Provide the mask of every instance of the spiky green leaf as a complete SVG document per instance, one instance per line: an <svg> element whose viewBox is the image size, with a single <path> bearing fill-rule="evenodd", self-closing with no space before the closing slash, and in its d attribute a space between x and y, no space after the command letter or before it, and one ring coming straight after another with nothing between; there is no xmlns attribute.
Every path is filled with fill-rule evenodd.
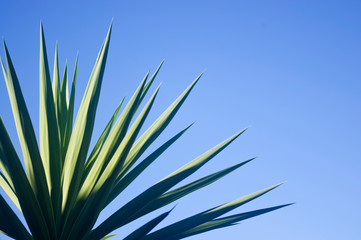
<svg viewBox="0 0 361 240"><path fill-rule="evenodd" d="M131 183L150 165L167 149L186 132L193 124L191 124L170 139L158 148L152 153L147 157L133 169L123 178L118 177L114 187L111 193L110 194L106 204L107 205L123 191Z"/></svg>
<svg viewBox="0 0 361 240"><path fill-rule="evenodd" d="M13 186L12 181L10 184L10 180L12 179L10 178L6 178L3 174L4 173L0 172L0 186L5 192L12 201L21 212L21 208L17 197L14 189ZM4 161L0 161L1 164Z"/></svg>
<svg viewBox="0 0 361 240"><path fill-rule="evenodd" d="M112 235L108 235L100 239L101 240L105 240L117 235L118 234L110 234Z"/></svg>
<svg viewBox="0 0 361 240"><path fill-rule="evenodd" d="M61 161L63 163L67 148L66 140L66 129L68 114L68 107L67 98L66 93L67 95L67 89L64 89L67 87L68 77L68 71L67 64L66 62L64 72L63 74L62 83L59 95L60 96L58 109L59 113L58 123L60 131L59 133L60 137L61 155L60 153L61 159L62 157ZM61 171L62 169L62 163L61 165Z"/></svg>
<svg viewBox="0 0 361 240"><path fill-rule="evenodd" d="M125 161L125 166L119 174L118 178L121 179L129 170L144 152L158 137L168 125L184 102L197 82L198 82L202 75L201 73L181 95L164 111L161 115L139 138L133 145Z"/></svg>
<svg viewBox="0 0 361 240"><path fill-rule="evenodd" d="M114 184L119 172L123 167L125 159L141 128L153 104L159 89L158 87L148 102L127 133L99 178L83 208L73 228L70 238L80 238L82 234L86 235L94 225L99 213L101 212ZM82 197L82 192L80 192L78 196ZM81 198L77 198L79 203ZM89 214L91 209L93 214ZM88 220L92 218L92 221Z"/></svg>
<svg viewBox="0 0 361 240"><path fill-rule="evenodd" d="M143 238L145 240L172 239L175 236L198 226L216 218L244 204L255 199L268 192L279 186L281 184L277 184L277 185L261 190L243 197L237 199L230 202L208 210L187 218L165 227L154 232L150 234Z"/></svg>
<svg viewBox="0 0 361 240"><path fill-rule="evenodd" d="M83 175L83 183L89 172L96 160L102 147L110 132L112 128L117 116L120 109L123 103L125 98L123 98L121 102L116 109L113 114L102 133L98 139L91 152L85 165Z"/></svg>
<svg viewBox="0 0 361 240"><path fill-rule="evenodd" d="M100 213L111 201L125 189L151 164L189 128L182 131L166 142L138 164L136 164L143 154L165 129L173 118L199 79L202 74L184 91L137 140L139 132L153 104L158 88L137 117L138 111L164 61L160 65L148 81L148 72L118 119L116 120L120 105L116 110L88 156L89 145L91 141L95 118L110 40L111 26L100 50L91 75L73 127L74 101L78 59L77 55L70 95L67 64L60 84L57 45L55 52L53 84L51 82L42 24L40 30L40 58L39 63L40 81L40 132L39 136L40 152L31 121L9 53L4 42L7 71L0 59L24 158L26 173L0 117L0 186L24 215L32 237L5 200L0 195L0 232L18 239L48 240L52 239L69 240L73 239L90 240L106 239L114 235L106 235L114 230L214 182L250 161L245 161L176 188L175 186L198 170L238 137L245 130L241 131L177 170L152 186L124 205L97 227L93 229ZM141 226L125 239L180 239L207 231L233 225L242 220L287 206L283 205L224 217L220 216L262 195L279 185L276 185L200 213L152 232L155 226L167 216L169 212L164 213Z"/></svg>
<svg viewBox="0 0 361 240"><path fill-rule="evenodd" d="M50 239L51 234L50 231L51 231L50 224L46 224L46 219L38 201L28 180L25 173L20 161L12 144L1 117L0 118L0 159L8 168L9 173L13 183L15 192L17 196L22 210L25 218L32 233L35 239Z"/></svg>
<svg viewBox="0 0 361 240"><path fill-rule="evenodd" d="M70 139L64 164L63 172L62 199L62 210L64 214L63 222L66 224L68 215L70 213L80 187L81 180L83 173L83 168L86 158L91 139L99 97L105 66L109 45L111 30L111 25L110 27L105 42L102 47L97 59L82 101L79 110ZM70 228L72 226L63 226L66 228Z"/></svg>
<svg viewBox="0 0 361 240"><path fill-rule="evenodd" d="M209 231L235 225L233 224L237 224L241 221L257 216L288 206L293 204L284 204L286 205L281 205L273 207L256 210L233 215L209 221L191 229L176 235L168 239L171 240L180 239L184 238L198 234Z"/></svg>
<svg viewBox="0 0 361 240"><path fill-rule="evenodd" d="M209 161L233 141L247 129L244 129L216 146L174 172L165 178L143 192L114 213L96 228L91 233L89 239L97 239L130 222L137 218L141 217L143 213L148 213L151 208L148 204L160 196L178 183L192 174Z"/></svg>
<svg viewBox="0 0 361 240"><path fill-rule="evenodd" d="M7 66L7 73L4 67L2 61L1 62L5 80L7 87L12 109L19 140L23 152L23 156L28 179L43 212L48 228L52 235L55 234L54 216L51 201L49 194L49 190L42 160L40 154L31 120L21 90L18 79L5 42L4 43L4 47ZM50 99L53 103L53 98Z"/></svg>
<svg viewBox="0 0 361 240"><path fill-rule="evenodd" d="M40 94L39 109L39 137L41 157L44 167L53 207L53 214L57 214L60 208L60 200L61 172L60 164L61 159L59 132L60 128L59 127L56 112L61 113L58 110L60 102L59 76L56 76L54 80L54 89L56 96L53 96L53 92L51 84L45 41L42 23L40 29L40 49L39 72L40 89L39 96ZM55 224L54 219L52 219L52 224ZM55 235L55 228L53 233Z"/></svg>
<svg viewBox="0 0 361 240"><path fill-rule="evenodd" d="M163 194L157 198L147 204L149 205L142 211L137 214L140 216L144 215L152 211L162 207L177 200L178 199L183 197L218 180L223 177L240 167L253 160L255 158L252 158L217 172L204 177L182 186Z"/></svg>
<svg viewBox="0 0 361 240"><path fill-rule="evenodd" d="M66 124L64 136L64 144L63 151L66 152L68 148L69 143L73 127L73 114L74 110L75 92L76 80L77 72L78 56L77 54L74 72L71 89L70 96L69 98L68 87L68 79L67 77L66 85L65 89L66 93L67 109ZM62 165L64 164L63 162Z"/></svg>
<svg viewBox="0 0 361 240"><path fill-rule="evenodd" d="M123 239L124 240L128 240L141 239L147 234L162 221L168 216L171 211L168 211L158 216L150 221L146 223Z"/></svg>
<svg viewBox="0 0 361 240"><path fill-rule="evenodd" d="M1 231L10 237L16 239L32 240L31 236L25 228L24 226L10 207L6 202L0 194L0 231Z"/></svg>

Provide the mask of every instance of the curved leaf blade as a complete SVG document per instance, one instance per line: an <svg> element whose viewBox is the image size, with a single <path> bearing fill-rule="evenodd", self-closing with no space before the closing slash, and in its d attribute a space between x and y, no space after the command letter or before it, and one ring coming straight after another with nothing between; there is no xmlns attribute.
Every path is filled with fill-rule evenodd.
<svg viewBox="0 0 361 240"><path fill-rule="evenodd" d="M83 183L98 156L100 151L102 148L112 128L117 116L120 109L123 103L125 98L123 98L121 102L116 109L99 138L94 146L92 151L89 156L84 168L83 177L83 182L82 180Z"/></svg>
<svg viewBox="0 0 361 240"><path fill-rule="evenodd" d="M123 239L124 240L128 240L141 239L147 234L162 221L167 217L172 210L169 211L164 213L158 216L145 224L139 228Z"/></svg>
<svg viewBox="0 0 361 240"><path fill-rule="evenodd" d="M10 207L6 202L0 194L0 231L1 231L10 237L17 239L32 240L32 238L24 226Z"/></svg>
<svg viewBox="0 0 361 240"><path fill-rule="evenodd" d="M33 235L35 239L50 239L50 235L49 231L51 230L46 222L46 219L38 201L28 180L21 163L14 148L4 125L1 116L0 118L0 159L8 168L9 173L13 183L15 192L17 196L24 216Z"/></svg>
<svg viewBox="0 0 361 240"><path fill-rule="evenodd" d="M119 172L122 168L126 157L140 130L153 104L159 89L158 87L148 102L127 133L103 172L101 174L90 194L88 195L89 197L83 207L83 205L80 200L86 198L82 194L84 189L84 193L87 194L88 187L82 188L76 203L82 207L82 210L74 225L72 232L69 238L72 239L77 239L81 238L82 234L87 235L95 223L99 214L104 207L105 202L107 199ZM92 214L89 213L93 210Z"/></svg>
<svg viewBox="0 0 361 240"><path fill-rule="evenodd" d="M148 204L181 181L191 175L209 161L238 137L240 135L247 129L244 129L216 146L174 172L165 178L149 188L129 202L113 214L91 232L89 239L94 240L105 235L122 226L140 217L140 212L148 212L149 206Z"/></svg>
<svg viewBox="0 0 361 240"><path fill-rule="evenodd" d="M2 61L0 61L2 66L3 71L13 112L14 119L23 155L27 176L30 184L40 205L46 221L46 223L53 234L55 233L54 218L50 196L43 164L40 154L31 120L21 90L18 79L5 42L4 43L4 47L8 73L4 67Z"/></svg>
<svg viewBox="0 0 361 240"><path fill-rule="evenodd" d="M100 51L90 78L82 101L79 110L70 139L64 164L63 174L62 197L63 195L62 208L63 213L65 213L63 221L65 223L73 205L80 187L81 180L83 173L83 169L92 135L98 101L106 62L112 26L110 26L105 42Z"/></svg>
<svg viewBox="0 0 361 240"><path fill-rule="evenodd" d="M156 70L150 78L146 83L143 90L141 97L139 102L141 103L146 95L149 89L153 83L156 77L164 62L164 59L160 64Z"/></svg>
<svg viewBox="0 0 361 240"><path fill-rule="evenodd" d="M241 221L254 217L273 211L284 207L292 205L292 203L290 204L286 204L268 208L260 209L233 215L227 217L215 219L202 224L196 227L177 235L176 235L169 239L180 239L184 238L205 232L213 230L230 226L237 224Z"/></svg>
<svg viewBox="0 0 361 240"><path fill-rule="evenodd" d="M117 178L117 181L114 187L111 192L107 201L106 206L113 200L134 180L151 164L166 150L188 130L193 124L191 124L177 134L162 145L147 157L133 169L123 178Z"/></svg>
<svg viewBox="0 0 361 240"><path fill-rule="evenodd" d="M58 123L60 131L59 130L60 136L61 158L61 164L60 168L62 173L62 169L65 156L66 155L67 145L66 140L67 142L66 136L67 132L66 128L68 115L68 106L66 94L67 93L67 89L65 89L67 85L68 79L68 70L67 63L65 63L64 73L63 74L62 83L59 95L60 95L58 110L59 114Z"/></svg>
<svg viewBox="0 0 361 240"><path fill-rule="evenodd" d="M61 158L59 132L57 116L60 112L58 110L60 102L59 77L55 75L54 84L55 97L53 94L51 83L46 48L44 34L42 24L40 26L40 49L39 72L40 91L39 92L40 98L39 105L39 124L40 148L41 158L43 162L47 181L53 206L53 210L55 215L60 207L60 197L61 173L60 164ZM55 226L54 219L51 224ZM55 70L54 74L58 74ZM54 69L58 68L56 65ZM61 118L59 114L58 119ZM55 235L55 228L53 231ZM57 58L57 52L55 57ZM57 65L57 60L55 62Z"/></svg>
<svg viewBox="0 0 361 240"><path fill-rule="evenodd" d="M60 84L59 73L58 54L58 50L57 43L55 49L54 64L53 75L52 90L54 99L55 113L58 120L59 122L59 115L60 93Z"/></svg>
<svg viewBox="0 0 361 240"><path fill-rule="evenodd" d="M0 172L0 186L12 201L21 212L21 208L17 197L14 188L13 190L13 186L12 181L10 184L10 181L4 176L2 172ZM4 161L0 161L1 163Z"/></svg>
<svg viewBox="0 0 361 240"><path fill-rule="evenodd" d="M277 185L261 190L243 197L237 199L230 202L208 210L192 216L160 229L150 234L143 238L145 240L168 239L171 239L175 236L198 226L216 218L244 204L257 198L279 186L282 184L277 184Z"/></svg>
<svg viewBox="0 0 361 240"><path fill-rule="evenodd" d="M125 107L120 116L116 122L108 137L105 141L101 150L99 153L98 159L89 171L88 179L91 183L95 184L95 179L97 179L104 170L107 165L113 156L126 134L129 126L134 115L140 103L140 98L143 91L144 86L148 77L148 73L142 81L128 103Z"/></svg>
<svg viewBox="0 0 361 240"><path fill-rule="evenodd" d="M240 167L255 159L254 158L247 160L217 172L204 177L182 186L163 194L149 203L148 204L147 208L137 214L141 216L160 208L173 202L187 195L216 181L234 171Z"/></svg>
<svg viewBox="0 0 361 240"><path fill-rule="evenodd" d="M199 80L203 74L200 74L188 87L157 119L138 139L133 145L131 149L125 162L125 166L123 170L119 174L118 178L122 178L139 158L144 152L157 138L163 131L168 125L182 105L188 96L195 85Z"/></svg>
<svg viewBox="0 0 361 240"><path fill-rule="evenodd" d="M108 235L100 239L101 240L105 240L117 235L118 234L110 234L112 235Z"/></svg>

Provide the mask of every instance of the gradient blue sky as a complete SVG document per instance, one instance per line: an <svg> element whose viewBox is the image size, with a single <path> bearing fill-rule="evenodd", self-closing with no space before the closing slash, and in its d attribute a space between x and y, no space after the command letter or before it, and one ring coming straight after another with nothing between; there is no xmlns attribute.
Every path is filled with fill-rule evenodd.
<svg viewBox="0 0 361 240"><path fill-rule="evenodd" d="M172 123L156 145L194 121L195 125L136 182L129 191L102 214L102 218L144 189L244 127L252 126L247 132L191 178L199 177L255 156L259 158L214 184L180 200L166 223L171 222L260 189L285 181L283 186L232 213L292 202L297 204L244 222L240 225L193 237L188 239L250 239L286 240L323 239L332 240L360 238L361 207L361 164L360 160L361 126L361 1L355 1L158 1L39 1L33 2L1 1L0 20L0 35L4 37L13 59L34 125L38 130L38 75L39 21L43 20L50 63L53 64L54 43L58 40L60 65L62 69L67 58L72 74L77 50L79 54L78 83L76 105L78 107L99 48L114 17L113 31L94 134L98 137L106 122L124 95L130 96L146 72L155 69L162 59L167 58L155 84L163 84L146 127L170 104L197 75L205 70L204 75ZM1 75L0 88L0 112L15 144L19 148L5 84ZM119 238L136 226L136 223L118 231ZM4 60L4 53L1 49L0 55ZM8 239L1 234L0 239Z"/></svg>

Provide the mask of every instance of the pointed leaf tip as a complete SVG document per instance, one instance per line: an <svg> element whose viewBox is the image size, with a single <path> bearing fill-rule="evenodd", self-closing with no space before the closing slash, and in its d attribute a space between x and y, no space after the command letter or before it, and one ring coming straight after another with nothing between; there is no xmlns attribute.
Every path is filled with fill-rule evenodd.
<svg viewBox="0 0 361 240"><path fill-rule="evenodd" d="M8 58L6 56L8 53L7 46L4 38L3 40L3 45L5 53L5 58Z"/></svg>
<svg viewBox="0 0 361 240"><path fill-rule="evenodd" d="M245 128L235 134L230 138L233 138L234 139L238 137L245 132L248 128Z"/></svg>
<svg viewBox="0 0 361 240"><path fill-rule="evenodd" d="M40 23L40 40L41 48L42 48L44 44L45 46L45 39L43 27L42 23Z"/></svg>
<svg viewBox="0 0 361 240"><path fill-rule="evenodd" d="M282 205L282 207L290 206L296 204L296 202L291 202L293 203L290 203Z"/></svg>
<svg viewBox="0 0 361 240"><path fill-rule="evenodd" d="M252 161L256 159L258 157L254 157L252 158L251 158L245 161L247 163Z"/></svg>
<svg viewBox="0 0 361 240"><path fill-rule="evenodd" d="M109 27L108 34L111 32L113 23L113 18L112 20Z"/></svg>
<svg viewBox="0 0 361 240"><path fill-rule="evenodd" d="M273 189L278 187L284 184L286 182L282 182L282 183L277 184L272 187Z"/></svg>
<svg viewBox="0 0 361 240"><path fill-rule="evenodd" d="M175 204L170 210L169 212L173 211L178 204Z"/></svg>

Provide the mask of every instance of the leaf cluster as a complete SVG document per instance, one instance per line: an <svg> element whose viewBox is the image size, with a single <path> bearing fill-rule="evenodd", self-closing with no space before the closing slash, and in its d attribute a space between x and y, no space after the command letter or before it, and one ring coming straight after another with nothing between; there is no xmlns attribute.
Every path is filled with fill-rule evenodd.
<svg viewBox="0 0 361 240"><path fill-rule="evenodd" d="M94 146L90 147L96 114L109 46L111 31L111 25L99 53L74 122L74 102L77 77L77 58L71 83L69 82L67 64L60 79L57 47L55 53L53 74L51 78L42 25L40 31L40 52L39 69L40 91L39 143L36 138L33 126L7 46L4 44L6 62L1 64L10 100L24 162L24 168L0 116L0 186L25 218L29 231L0 194L0 231L15 239L33 240L90 240L107 239L113 231L212 183L254 159L249 159L176 188L175 186L198 170L225 148L247 129L242 130L188 163L153 185L121 207L96 227L94 226L102 210L127 188L137 177L190 128L192 124L180 131L147 156L143 156L145 152L161 134L176 114L202 75L197 77L183 93L165 110L143 134L139 134L156 98L160 86L158 86L142 108L139 107L145 99L163 63L163 61L151 77L148 72L125 106L123 98ZM233 225L243 220L287 206L283 205L222 217L226 213L276 188L278 184L194 215L154 231L155 227L169 215L171 211L166 211L143 225L128 235L125 239L180 239L215 229Z"/></svg>

